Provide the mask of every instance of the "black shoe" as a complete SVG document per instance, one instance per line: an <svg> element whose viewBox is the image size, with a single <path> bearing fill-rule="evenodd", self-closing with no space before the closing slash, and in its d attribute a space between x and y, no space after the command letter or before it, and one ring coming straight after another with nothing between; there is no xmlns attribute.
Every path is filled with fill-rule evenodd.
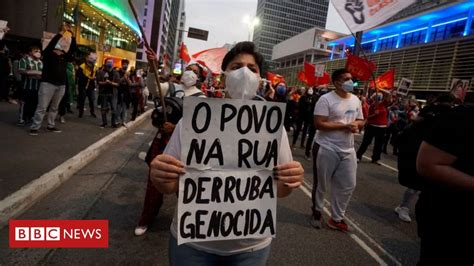
<svg viewBox="0 0 474 266"><path fill-rule="evenodd" d="M100 128L104 128L108 125L106 124L102 124L101 123Z"/></svg>
<svg viewBox="0 0 474 266"><path fill-rule="evenodd" d="M31 129L29 133L29 135L33 136L37 136L39 134L38 130L34 129Z"/></svg>
<svg viewBox="0 0 474 266"><path fill-rule="evenodd" d="M79 113L78 117L81 118L83 117L83 113Z"/></svg>
<svg viewBox="0 0 474 266"><path fill-rule="evenodd" d="M113 123L112 128L118 128L118 124L114 124Z"/></svg>
<svg viewBox="0 0 474 266"><path fill-rule="evenodd" d="M93 118L97 118L96 114L95 113L91 113L91 115Z"/></svg>
<svg viewBox="0 0 474 266"><path fill-rule="evenodd" d="M372 160L371 163L381 166L382 164L378 161L380 160Z"/></svg>
<svg viewBox="0 0 474 266"><path fill-rule="evenodd" d="M47 130L51 132L58 133L60 133L63 132L59 129L55 127L50 128L52 127L47 127Z"/></svg>

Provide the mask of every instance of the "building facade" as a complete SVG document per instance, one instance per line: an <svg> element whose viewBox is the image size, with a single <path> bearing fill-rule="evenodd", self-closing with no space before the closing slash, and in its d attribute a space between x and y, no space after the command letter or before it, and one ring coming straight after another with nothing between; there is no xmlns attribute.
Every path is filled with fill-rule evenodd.
<svg viewBox="0 0 474 266"><path fill-rule="evenodd" d="M298 1L294 0L259 0L257 6L257 16L260 20L260 24L254 30L253 40L258 50L264 56L265 61L269 62L268 69L271 70L275 66L271 62L272 52L273 46L285 40L316 26L325 29L329 0L302 0Z"/></svg>
<svg viewBox="0 0 474 266"><path fill-rule="evenodd" d="M297 79L297 73L302 70L304 66L304 62L314 63L315 62L327 59L332 51L332 47L328 47L328 43L336 39L338 39L347 35L317 27L308 30L282 42L274 46L272 54L272 60L275 64L276 70L275 72L284 76L288 85L305 85Z"/></svg>
<svg viewBox="0 0 474 266"><path fill-rule="evenodd" d="M398 13L389 20L388 22L395 21L420 13L427 11L431 9L439 7L445 4L456 2L458 0L417 0L416 2Z"/></svg>
<svg viewBox="0 0 474 266"><path fill-rule="evenodd" d="M136 0L143 3L143 7L140 19L145 32L150 43L151 48L162 58L166 59L164 63L166 68L170 68L172 64L175 60L176 52L179 47L179 39L182 38L184 23L183 24L182 29L180 25L184 17L184 0ZM137 50L137 61L144 66L147 62L146 56L143 45L140 45Z"/></svg>
<svg viewBox="0 0 474 266"><path fill-rule="evenodd" d="M407 78L413 80L412 93L421 96L433 93L448 91L454 78L471 80L474 76L474 26L473 22L474 10L474 0L469 0L442 5L441 7L385 24L365 32L362 39L362 47L367 58L377 65L375 77L391 69L395 69L396 77L396 84L402 78ZM328 72L344 67L346 63L346 49L351 53L354 48L354 37L347 36L327 43L331 51L327 57L316 61L325 65Z"/></svg>
<svg viewBox="0 0 474 266"><path fill-rule="evenodd" d="M98 62L100 66L105 58L113 58L116 65L120 64L120 59L127 58L135 65L135 56L137 43L140 38L139 29L126 0L77 0L61 1L51 0L39 1L17 0L4 0L0 9L0 18L7 20L10 30L5 37L7 43L13 43L13 48L25 51L30 44L40 44L44 33L54 34L58 32L59 27L63 21L70 22L74 28L77 44L97 51L98 56Z"/></svg>

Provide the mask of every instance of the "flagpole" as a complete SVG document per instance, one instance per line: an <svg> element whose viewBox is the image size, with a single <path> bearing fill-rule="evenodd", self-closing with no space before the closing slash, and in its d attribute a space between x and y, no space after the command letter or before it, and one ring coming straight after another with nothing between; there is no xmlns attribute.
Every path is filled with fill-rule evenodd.
<svg viewBox="0 0 474 266"><path fill-rule="evenodd" d="M162 93L161 87L159 79L159 74L157 70L157 57L156 59L151 61L151 68L155 75L155 79L157 86L160 99L160 102L163 109L163 114L164 122L168 122L167 117L166 107L163 94ZM147 50L152 50L150 46L146 37L146 35L142 26L139 20L137 12L132 1L133 0L128 0L129 5L131 9L137 24L141 33L143 41L145 46Z"/></svg>
<svg viewBox="0 0 474 266"><path fill-rule="evenodd" d="M351 34L354 38L356 43L355 45L357 45L360 47L360 51L361 51L363 56L366 61L370 61L369 60L362 46L361 41L360 39L359 41L355 34L351 31L349 27L348 27ZM375 88L377 91L378 89L376 78L373 70L369 68L372 77L374 82ZM363 32L362 30L361 39L362 39ZM370 81L369 79L369 83L370 85ZM346 25L347 27L347 24Z"/></svg>
<svg viewBox="0 0 474 266"><path fill-rule="evenodd" d="M359 46L361 51L362 51L363 56L366 61L369 61L365 52L363 48L362 47L361 41L360 39L358 43L358 40L356 36L352 31L348 24L347 23L343 18L342 20L355 40L355 45L357 45ZM377 84L374 72L370 69L369 69L371 73L372 78L377 91ZM336 7L336 11L337 11L340 16L342 14L339 14L339 11ZM361 37L362 40L363 32L363 31L360 32L362 32ZM341 17L342 19L342 16Z"/></svg>

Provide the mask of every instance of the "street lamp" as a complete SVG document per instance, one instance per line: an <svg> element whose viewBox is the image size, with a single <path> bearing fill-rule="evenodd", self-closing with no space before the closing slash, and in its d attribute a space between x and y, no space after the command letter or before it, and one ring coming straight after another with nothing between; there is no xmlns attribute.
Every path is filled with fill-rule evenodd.
<svg viewBox="0 0 474 266"><path fill-rule="evenodd" d="M247 24L248 28L249 28L248 37L248 41L251 41L251 36L253 32L255 27L259 25L260 21L261 20L257 17L252 17L249 15L245 15L243 18L243 23Z"/></svg>

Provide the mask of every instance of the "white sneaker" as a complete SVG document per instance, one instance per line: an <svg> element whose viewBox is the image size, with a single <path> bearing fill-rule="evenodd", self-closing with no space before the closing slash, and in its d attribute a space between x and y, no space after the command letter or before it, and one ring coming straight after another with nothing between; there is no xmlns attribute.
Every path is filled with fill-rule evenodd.
<svg viewBox="0 0 474 266"><path fill-rule="evenodd" d="M60 118L60 123L64 124L66 121L64 117L62 115Z"/></svg>
<svg viewBox="0 0 474 266"><path fill-rule="evenodd" d="M137 226L134 231L135 236L140 236L144 235L147 230L147 226Z"/></svg>
<svg viewBox="0 0 474 266"><path fill-rule="evenodd" d="M409 213L409 208L405 207L403 207L397 206L394 211L397 213L399 218L403 221L410 223L412 221L410 216Z"/></svg>

